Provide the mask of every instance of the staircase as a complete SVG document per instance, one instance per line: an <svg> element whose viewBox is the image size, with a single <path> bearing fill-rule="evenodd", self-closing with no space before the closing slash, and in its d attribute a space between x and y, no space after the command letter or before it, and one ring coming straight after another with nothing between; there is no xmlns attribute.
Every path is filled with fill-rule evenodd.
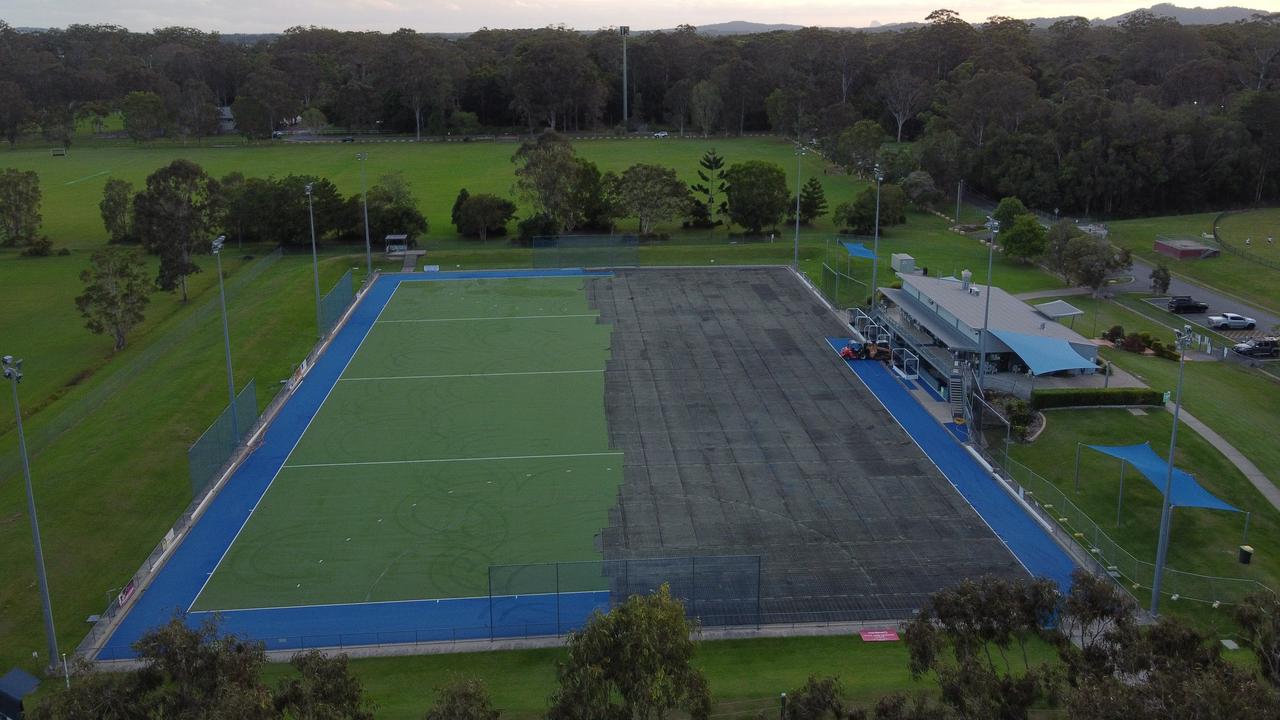
<svg viewBox="0 0 1280 720"><path fill-rule="evenodd" d="M962 378L959 374L953 374L949 376L948 391L948 397L951 409L952 417L961 421L965 417L963 400L964 396L964 386Z"/></svg>

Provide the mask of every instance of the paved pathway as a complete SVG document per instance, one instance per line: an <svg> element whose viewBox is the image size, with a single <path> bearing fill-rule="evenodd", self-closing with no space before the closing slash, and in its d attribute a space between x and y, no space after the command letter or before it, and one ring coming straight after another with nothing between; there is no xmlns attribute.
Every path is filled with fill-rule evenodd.
<svg viewBox="0 0 1280 720"><path fill-rule="evenodd" d="M1086 295L1092 292L1088 287L1071 287L1059 289L1027 292L1015 294L1014 297L1024 301L1047 298L1057 298Z"/></svg>
<svg viewBox="0 0 1280 720"><path fill-rule="evenodd" d="M1280 490L1258 467L1215 431L1187 411L1185 407L1180 412L1180 420L1193 429L1222 453L1234 465L1239 469L1254 486L1276 509L1280 509ZM1174 409L1173 403L1167 403L1166 408L1172 413Z"/></svg>

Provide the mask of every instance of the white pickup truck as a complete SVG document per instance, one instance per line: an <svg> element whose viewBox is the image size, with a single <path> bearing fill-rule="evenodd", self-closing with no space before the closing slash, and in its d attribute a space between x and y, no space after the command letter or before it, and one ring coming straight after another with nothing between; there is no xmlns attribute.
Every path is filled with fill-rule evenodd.
<svg viewBox="0 0 1280 720"><path fill-rule="evenodd" d="M1255 319L1232 313L1220 313L1222 314L1212 315L1207 318L1207 323L1209 327L1216 329L1230 329L1234 330L1243 329L1250 330L1255 328L1256 324Z"/></svg>

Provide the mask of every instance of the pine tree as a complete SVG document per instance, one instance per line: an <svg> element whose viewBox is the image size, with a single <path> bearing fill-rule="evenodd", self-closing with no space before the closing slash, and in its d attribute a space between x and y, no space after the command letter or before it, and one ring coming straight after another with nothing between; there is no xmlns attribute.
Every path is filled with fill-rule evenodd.
<svg viewBox="0 0 1280 720"><path fill-rule="evenodd" d="M701 159L698 173L699 181L691 187L696 199L691 205L687 226L708 228L718 226L722 221L716 218L728 217L727 195L727 183L725 177L724 158L717 153L715 149L710 149Z"/></svg>
<svg viewBox="0 0 1280 720"><path fill-rule="evenodd" d="M810 177L801 190L799 204L800 219L803 224L811 224L814 220L827 214L828 206L822 184L816 177Z"/></svg>
<svg viewBox="0 0 1280 720"><path fill-rule="evenodd" d="M451 214L451 223L462 232L460 224L461 216L460 212L462 207L469 197L469 193L466 188L462 188L459 193L452 207Z"/></svg>

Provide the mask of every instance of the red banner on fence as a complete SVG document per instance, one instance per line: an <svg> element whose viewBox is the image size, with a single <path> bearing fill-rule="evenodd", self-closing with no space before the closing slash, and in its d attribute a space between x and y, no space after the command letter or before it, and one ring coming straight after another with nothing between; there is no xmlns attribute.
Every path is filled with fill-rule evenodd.
<svg viewBox="0 0 1280 720"><path fill-rule="evenodd" d="M865 642L894 642L900 639L897 631L890 629L867 629L859 631L860 639Z"/></svg>

